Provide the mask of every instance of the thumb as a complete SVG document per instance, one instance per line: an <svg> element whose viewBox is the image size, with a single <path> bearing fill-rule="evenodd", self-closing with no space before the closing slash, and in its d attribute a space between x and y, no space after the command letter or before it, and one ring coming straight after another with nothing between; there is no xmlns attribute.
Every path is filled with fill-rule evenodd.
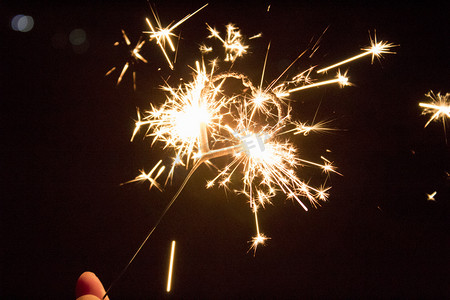
<svg viewBox="0 0 450 300"><path fill-rule="evenodd" d="M76 294L77 300L97 300L101 299L105 294L105 290L101 282L95 274L91 272L85 272L81 274L77 281L76 288ZM110 298L106 297L107 300Z"/></svg>

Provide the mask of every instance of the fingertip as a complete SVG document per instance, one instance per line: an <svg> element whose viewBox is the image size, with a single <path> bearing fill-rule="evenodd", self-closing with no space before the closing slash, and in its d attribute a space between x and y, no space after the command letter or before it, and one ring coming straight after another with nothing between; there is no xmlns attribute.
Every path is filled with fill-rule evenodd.
<svg viewBox="0 0 450 300"><path fill-rule="evenodd" d="M101 282L96 275L92 272L85 272L80 275L77 281L76 288L76 297L80 300L79 298L86 300L91 299L101 299L105 294L105 290ZM83 296L95 296L96 298L88 298Z"/></svg>

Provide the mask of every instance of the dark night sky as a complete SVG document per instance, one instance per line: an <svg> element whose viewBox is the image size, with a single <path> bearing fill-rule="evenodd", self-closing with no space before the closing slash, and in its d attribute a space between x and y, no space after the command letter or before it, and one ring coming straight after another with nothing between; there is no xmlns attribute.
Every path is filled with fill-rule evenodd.
<svg viewBox="0 0 450 300"><path fill-rule="evenodd" d="M254 235L253 217L244 198L218 189L204 189L205 180L213 178L214 172L204 167L199 169L128 271L111 291L111 299L276 297L283 298L370 298L375 297L450 298L449 250L450 148L445 142L442 123L435 122L423 129L428 117L422 116L418 104L429 90L450 92L448 10L438 5L378 2L375 6L319 2L273 3L269 13L265 2L253 6L237 1L210 5L183 25L178 62L172 74L153 43L142 51L150 63L137 65L137 91L133 92L130 73L119 87L115 87L116 75L105 77L105 72L113 66L123 64L123 57L112 44L121 38L120 30L125 29L134 44L145 26L145 17L149 15L147 1L85 1L62 4L0 3L2 40L1 105L2 143L1 148L2 184L1 211L2 231L0 296L4 299L74 298L75 279L85 270L94 271L107 287L120 272L157 219L185 175L182 169L164 192L149 190L146 184L119 185L135 176L140 168L148 169L167 154L156 145L150 150L150 140L129 142L137 107L145 109L164 100L164 95L158 88L167 76L190 78L190 66L199 58L198 46L207 36L205 22L222 30L224 25L233 21L247 37L262 31L264 37L249 42L252 51L235 66L258 82L267 44L272 41L266 73L267 82L274 77L329 26L315 57L302 59L290 72L290 76L312 65L328 65L355 53L368 44L368 30L377 30L379 38L399 44L397 53L371 65L369 58L348 65L352 88L326 87L294 95L294 112L301 121L311 120L319 104L318 119L333 120L332 126L342 129L330 135L312 135L295 140L305 157L315 160L326 154L344 176L332 175L329 202L307 212L281 195L259 215L262 231L272 239L254 255L247 253L249 239ZM163 23L179 19L201 6L203 2L162 1L157 8ZM170 242L177 241L173 292L168 296L164 291ZM10 21L18 13L34 17L35 27L28 33L12 31ZM68 34L77 27L85 30L89 45L82 54L67 41ZM437 190L436 202L427 201L426 194ZM67 42L54 46L55 35ZM322 178L308 170L315 181Z"/></svg>

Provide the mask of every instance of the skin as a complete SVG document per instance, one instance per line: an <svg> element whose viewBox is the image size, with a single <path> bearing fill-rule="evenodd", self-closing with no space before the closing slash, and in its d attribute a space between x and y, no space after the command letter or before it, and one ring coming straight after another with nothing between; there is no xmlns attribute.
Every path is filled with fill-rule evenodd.
<svg viewBox="0 0 450 300"><path fill-rule="evenodd" d="M95 274L91 272L85 272L81 274L77 281L76 288L76 300L98 300L102 299L103 295L105 294L105 290L101 282ZM104 298L109 300L109 297Z"/></svg>

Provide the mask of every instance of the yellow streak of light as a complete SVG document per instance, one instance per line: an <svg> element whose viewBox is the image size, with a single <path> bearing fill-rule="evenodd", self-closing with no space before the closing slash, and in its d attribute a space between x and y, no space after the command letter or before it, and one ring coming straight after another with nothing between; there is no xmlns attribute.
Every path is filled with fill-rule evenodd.
<svg viewBox="0 0 450 300"><path fill-rule="evenodd" d="M397 46L391 43L385 42L383 41L377 42L376 34L374 34L374 38L370 37L371 46L367 48L360 49L366 52L360 54L349 58L322 69L318 70L317 73L322 73L334 68L361 58L370 55L372 56L372 64L375 57L379 58L386 53L393 54L396 52L391 52L390 49Z"/></svg>
<svg viewBox="0 0 450 300"><path fill-rule="evenodd" d="M296 92L298 91L316 87L337 83L342 87L351 85L352 84L348 82L348 77L346 77L346 74L342 75L338 72L337 77L337 78L329 80L318 82L311 84L306 85L291 89L286 92L291 93Z"/></svg>
<svg viewBox="0 0 450 300"><path fill-rule="evenodd" d="M166 291L169 292L171 291L172 278L174 261L175 249L176 242L177 241L173 240L171 246L171 250L169 266L168 274Z"/></svg>

